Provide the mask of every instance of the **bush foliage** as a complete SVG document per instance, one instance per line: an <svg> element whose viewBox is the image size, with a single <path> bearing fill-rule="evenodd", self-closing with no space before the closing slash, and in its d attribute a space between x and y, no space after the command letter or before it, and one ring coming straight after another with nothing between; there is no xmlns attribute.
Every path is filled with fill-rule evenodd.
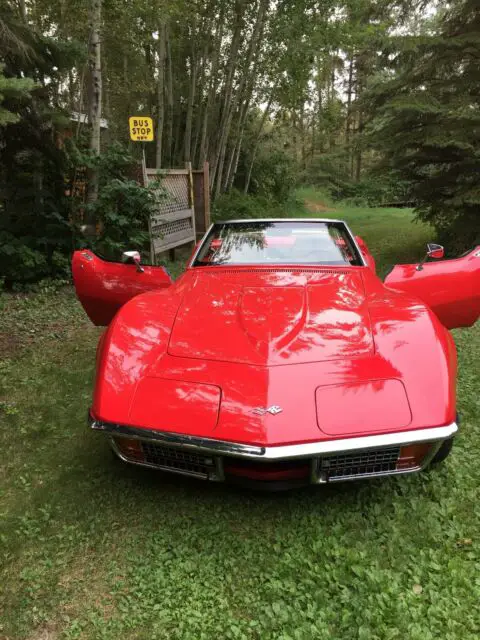
<svg viewBox="0 0 480 640"><path fill-rule="evenodd" d="M86 219L95 221L97 233L88 240L82 235L78 242L86 243L95 251L112 259L120 259L122 251L130 245L140 249L147 249L149 244L148 221L159 198L163 197L164 192L161 186L161 177L147 188L140 185L134 177L135 160L122 144L114 143L101 155L95 157L88 153L78 154L77 161L89 168L97 167L99 179L99 189L98 198L84 207L84 215Z"/></svg>
<svg viewBox="0 0 480 640"><path fill-rule="evenodd" d="M288 217L303 209L303 204L297 200L291 191L288 198L281 202L274 199L258 195L248 195L233 189L232 191L219 197L213 205L212 216L213 221L235 219L263 218L274 217Z"/></svg>
<svg viewBox="0 0 480 640"><path fill-rule="evenodd" d="M150 188L144 188L134 178L135 161L126 148L119 144L113 144L101 156L93 157L89 152L81 152L72 145L64 150L52 149L52 160L34 164L36 156L24 154L24 171L11 178L9 189L15 193L15 206L11 210L5 205L0 224L0 270L6 287L18 286L39 281L48 278L64 278L70 276L70 255L75 248L89 247L111 259L120 259L122 250L129 245L145 249L148 245L148 218L158 199L163 194L160 184L156 183ZM97 200L87 204L66 195L69 176L73 176L77 167L90 168L95 166L99 169L99 191ZM97 233L83 233L89 228L85 221L94 221L93 228ZM37 182L41 179L42 188L38 188Z"/></svg>

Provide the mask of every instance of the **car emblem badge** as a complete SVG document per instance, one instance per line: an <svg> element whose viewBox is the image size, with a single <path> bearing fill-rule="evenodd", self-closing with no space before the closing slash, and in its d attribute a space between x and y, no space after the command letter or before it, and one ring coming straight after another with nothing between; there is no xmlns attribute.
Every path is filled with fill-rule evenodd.
<svg viewBox="0 0 480 640"><path fill-rule="evenodd" d="M276 415L281 412L282 412L282 408L281 407L276 405L272 405L272 406L267 408L261 407L256 407L251 411L257 415L266 415L264 414L269 413L272 415Z"/></svg>

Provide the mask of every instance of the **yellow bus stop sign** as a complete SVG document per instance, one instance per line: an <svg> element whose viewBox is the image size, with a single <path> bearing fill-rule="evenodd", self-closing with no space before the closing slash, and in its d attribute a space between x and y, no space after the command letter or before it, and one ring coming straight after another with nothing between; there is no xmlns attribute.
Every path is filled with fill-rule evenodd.
<svg viewBox="0 0 480 640"><path fill-rule="evenodd" d="M149 142L154 140L153 127L153 121L151 117L139 116L130 116L129 121L130 137L132 141L136 141Z"/></svg>

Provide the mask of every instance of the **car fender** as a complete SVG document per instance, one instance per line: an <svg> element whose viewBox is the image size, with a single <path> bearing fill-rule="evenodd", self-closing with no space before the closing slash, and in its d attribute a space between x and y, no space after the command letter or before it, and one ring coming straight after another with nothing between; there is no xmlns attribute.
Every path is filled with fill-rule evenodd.
<svg viewBox="0 0 480 640"><path fill-rule="evenodd" d="M122 422L128 416L133 396L137 385L152 363L157 361L166 352L171 329L182 294L180 286L164 291L156 291L138 295L123 306L118 312L100 339L97 354L97 365L92 407L92 414L99 419Z"/></svg>

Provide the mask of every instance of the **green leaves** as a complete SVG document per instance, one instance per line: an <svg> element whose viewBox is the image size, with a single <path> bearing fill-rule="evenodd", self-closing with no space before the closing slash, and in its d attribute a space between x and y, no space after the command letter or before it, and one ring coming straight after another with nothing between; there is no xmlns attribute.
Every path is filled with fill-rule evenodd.
<svg viewBox="0 0 480 640"><path fill-rule="evenodd" d="M439 24L437 34L415 39L407 38L405 49L397 59L395 77L372 88L369 97L371 107L376 108L376 116L370 126L370 142L384 154L386 165L400 174L410 185L410 197L416 201L418 217L433 223L443 238L447 240L451 256L480 242L480 196L472 188L477 182L480 165L480 158L477 151L480 144L480 74L477 57L472 53L480 48L480 14L475 0L466 0L452 5Z"/></svg>
<svg viewBox="0 0 480 640"><path fill-rule="evenodd" d="M122 251L128 246L140 249L148 249L148 221L158 199L163 196L162 186L156 183L150 188L143 187L136 181L132 179L136 162L125 147L117 143L111 145L101 156L95 156L87 152L76 156L75 162L90 167L95 166L99 173L99 191L97 200L85 206L82 202L78 203L79 208L95 221L99 232L96 238L88 241L94 250L114 260L120 260Z"/></svg>
<svg viewBox="0 0 480 640"><path fill-rule="evenodd" d="M0 64L0 127L17 122L21 116L16 112L3 106L4 101L9 98L24 102L29 100L33 90L37 85L33 79L29 78L5 77L4 72L5 64Z"/></svg>

